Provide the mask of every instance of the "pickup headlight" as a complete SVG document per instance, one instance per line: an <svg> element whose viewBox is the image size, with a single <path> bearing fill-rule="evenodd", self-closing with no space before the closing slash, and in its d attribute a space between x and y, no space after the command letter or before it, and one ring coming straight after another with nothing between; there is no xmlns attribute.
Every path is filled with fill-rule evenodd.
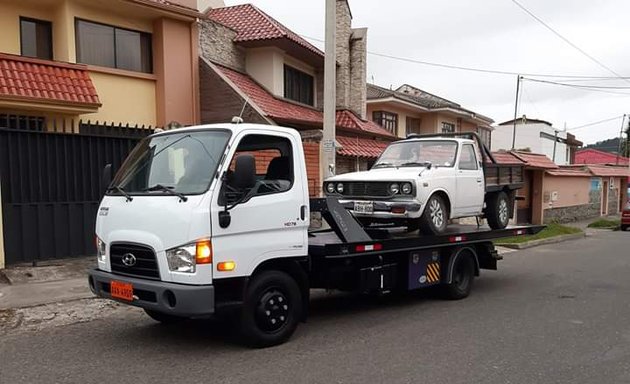
<svg viewBox="0 0 630 384"><path fill-rule="evenodd" d="M97 236L96 237L96 244L98 261L103 262L107 261L106 260L106 251L107 247L105 243Z"/></svg>
<svg viewBox="0 0 630 384"><path fill-rule="evenodd" d="M334 183L328 183L326 186L326 190L329 194L333 194L335 191L335 187Z"/></svg>
<svg viewBox="0 0 630 384"><path fill-rule="evenodd" d="M402 193L406 195L410 195L412 193L413 189L411 183L403 183L401 189Z"/></svg>
<svg viewBox="0 0 630 384"><path fill-rule="evenodd" d="M336 185L336 189L337 193L342 194L343 194L344 190L344 186L343 183L340 183Z"/></svg>
<svg viewBox="0 0 630 384"><path fill-rule="evenodd" d="M394 195L399 193L400 191L400 185L397 183L393 183L395 184L391 184L389 188L390 192L390 193Z"/></svg>
<svg viewBox="0 0 630 384"><path fill-rule="evenodd" d="M206 240L202 240L197 242L174 248L166 251L166 256L168 265L170 271L174 272L191 273L196 273L196 264L208 264L212 263L212 249L210 241Z"/></svg>

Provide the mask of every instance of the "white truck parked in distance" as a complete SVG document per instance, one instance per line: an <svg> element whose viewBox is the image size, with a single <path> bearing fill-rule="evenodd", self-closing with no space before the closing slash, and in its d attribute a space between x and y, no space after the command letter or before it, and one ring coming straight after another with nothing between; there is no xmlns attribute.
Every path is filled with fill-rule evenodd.
<svg viewBox="0 0 630 384"><path fill-rule="evenodd" d="M533 234L543 228L530 226L491 230L469 226L452 226L441 236L409 236L403 231L363 228L335 198L310 199L305 160L300 133L293 129L262 125L233 123L199 126L158 133L143 139L130 154L112 180L111 166L105 166L102 188L106 191L99 208L96 222L97 268L89 272L89 285L95 295L142 308L152 318L163 323L178 323L190 318L230 316L246 343L261 347L282 343L292 335L299 322L306 320L311 287L359 293L383 293L439 286L447 299L461 299L467 297L481 269L497 270L498 255L492 243L496 238ZM327 230L309 233L310 211L319 211L331 227Z"/></svg>
<svg viewBox="0 0 630 384"><path fill-rule="evenodd" d="M466 217L484 217L492 229L504 229L512 216L516 192L523 185L523 167L518 165L498 165L491 154L475 133L459 133L457 134L413 135L406 139L391 143L369 171L343 174L327 179L323 187L327 195L338 197L342 205L351 211L364 225L379 224L405 225L410 231L420 230L420 234L431 235L444 233L449 220Z"/></svg>

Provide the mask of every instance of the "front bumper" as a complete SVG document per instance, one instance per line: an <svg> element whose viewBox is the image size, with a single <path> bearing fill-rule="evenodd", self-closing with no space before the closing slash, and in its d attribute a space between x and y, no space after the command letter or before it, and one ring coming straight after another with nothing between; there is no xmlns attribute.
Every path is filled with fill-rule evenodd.
<svg viewBox="0 0 630 384"><path fill-rule="evenodd" d="M202 317L214 314L215 310L215 287L211 285L198 286L177 284L136 278L118 275L95 269L89 272L89 286L93 293L100 297L114 300L127 304L172 315L186 317ZM112 280L132 284L134 291L133 301L118 300L111 297L110 286Z"/></svg>
<svg viewBox="0 0 630 384"><path fill-rule="evenodd" d="M400 201L373 201L374 206L374 210L372 214L358 213L354 212L354 202L359 200L341 200L340 203L346 209L351 211L356 217L360 217L380 219L392 219L419 218L422 213L422 205L416 202ZM404 208L404 213L395 213L391 211L395 208Z"/></svg>

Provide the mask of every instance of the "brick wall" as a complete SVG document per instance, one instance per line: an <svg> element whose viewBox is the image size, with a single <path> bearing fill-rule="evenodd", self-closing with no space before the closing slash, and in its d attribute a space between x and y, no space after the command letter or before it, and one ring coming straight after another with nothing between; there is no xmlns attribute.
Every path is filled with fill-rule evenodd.
<svg viewBox="0 0 630 384"><path fill-rule="evenodd" d="M201 20L199 23L199 53L203 58L240 71L245 71L245 54L244 50L236 46L233 42L236 32L222 25L210 20Z"/></svg>
<svg viewBox="0 0 630 384"><path fill-rule="evenodd" d="M347 0L337 0L336 7L337 18L336 31L336 58L338 63L336 77L337 90L336 91L336 104L338 109L345 109L349 108L350 102L350 41L352 34L351 24L352 18L350 9Z"/></svg>
<svg viewBox="0 0 630 384"><path fill-rule="evenodd" d="M362 118L366 119L366 110L367 88L366 84L367 72L367 28L353 29L352 39L350 45L350 78L349 101L349 108L356 113Z"/></svg>
<svg viewBox="0 0 630 384"><path fill-rule="evenodd" d="M202 124L231 122L232 117L239 115L244 104L244 99L217 74L213 70L204 60L200 60L200 98L201 120ZM244 121L248 123L253 123L268 124L268 122L255 110L248 104L243 114Z"/></svg>
<svg viewBox="0 0 630 384"><path fill-rule="evenodd" d="M309 195L312 197L316 197L320 195L321 191L321 186L319 182L319 155L320 151L318 142L308 141L304 141L303 144L305 154L306 164L308 183Z"/></svg>

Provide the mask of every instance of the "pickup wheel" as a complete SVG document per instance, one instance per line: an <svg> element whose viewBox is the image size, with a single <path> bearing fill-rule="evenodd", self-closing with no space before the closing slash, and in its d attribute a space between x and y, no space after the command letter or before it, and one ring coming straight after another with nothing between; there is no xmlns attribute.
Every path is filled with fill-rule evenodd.
<svg viewBox="0 0 630 384"><path fill-rule="evenodd" d="M241 334L245 343L251 346L261 348L280 344L288 340L296 330L302 311L302 297L298 285L294 279L284 272L278 271L264 271L254 277L248 286L241 314L240 325Z"/></svg>
<svg viewBox="0 0 630 384"><path fill-rule="evenodd" d="M442 287L442 293L444 298L450 300L459 300L468 297L471 291L475 274L475 263L473 259L474 256L468 251L464 250L455 257L457 257L451 271L452 277L451 282Z"/></svg>
<svg viewBox="0 0 630 384"><path fill-rule="evenodd" d="M145 313L154 320L159 322L165 325L176 324L186 320L186 318L155 311L147 309L144 309Z"/></svg>
<svg viewBox="0 0 630 384"><path fill-rule="evenodd" d="M621 225L620 229L622 230L620 231L624 231L628 230L629 226L630 225Z"/></svg>
<svg viewBox="0 0 630 384"><path fill-rule="evenodd" d="M443 198L439 195L435 194L429 198L423 213L419 220L419 225L420 233L426 235L438 235L443 233L446 229L449 216L448 210Z"/></svg>
<svg viewBox="0 0 630 384"><path fill-rule="evenodd" d="M503 229L507 227L510 217L510 209L511 205L508 196L505 192L498 192L490 195L486 203L486 218L490 227L493 229Z"/></svg>

